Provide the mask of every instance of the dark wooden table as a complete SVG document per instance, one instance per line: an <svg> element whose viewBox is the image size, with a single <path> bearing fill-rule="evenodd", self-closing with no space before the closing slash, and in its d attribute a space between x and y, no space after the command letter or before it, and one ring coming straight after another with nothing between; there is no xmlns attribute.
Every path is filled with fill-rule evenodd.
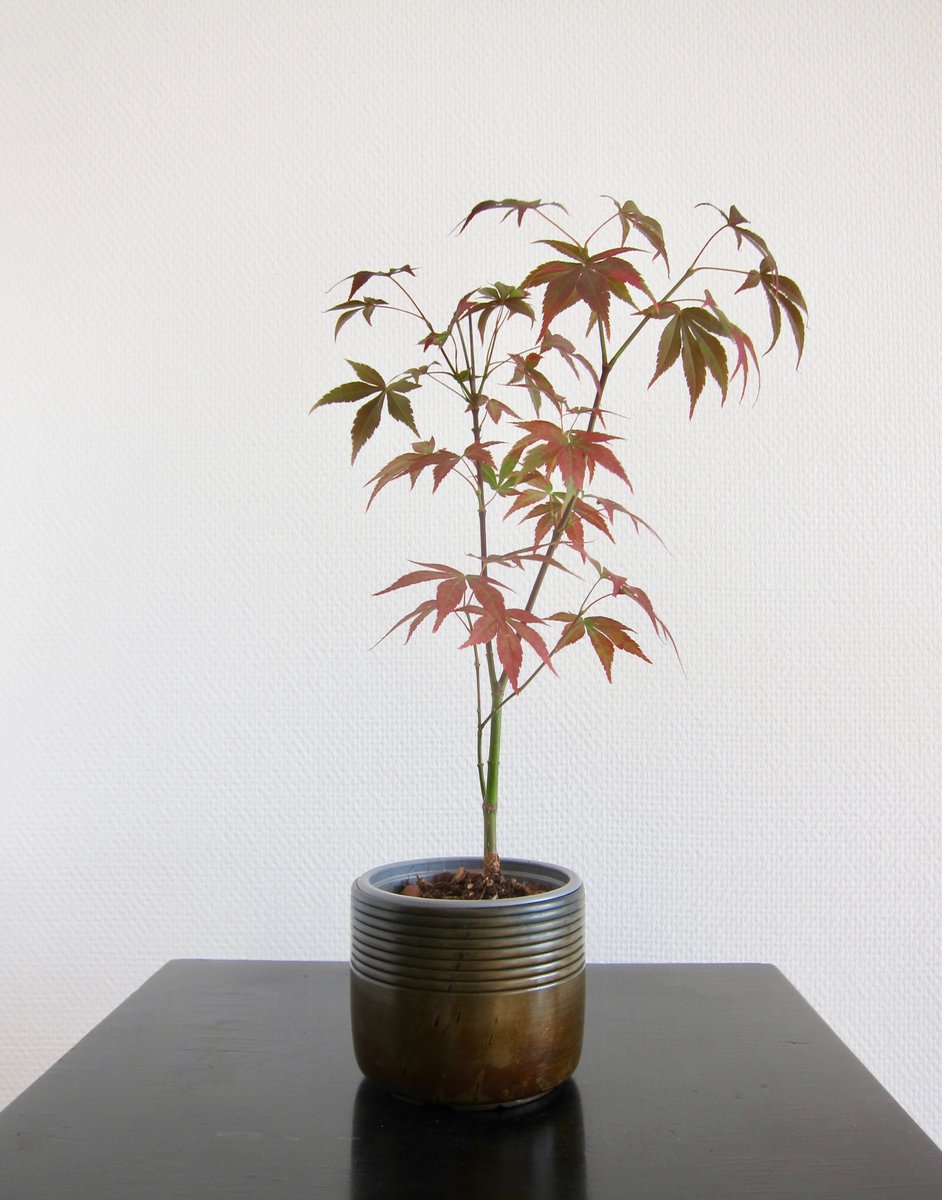
<svg viewBox="0 0 942 1200"><path fill-rule="evenodd" d="M386 1096L360 1077L352 1057L347 1021L347 966L335 963L176 961L165 966L0 1115L0 1196L5 1200L425 1200L597 1200L942 1200L942 1155L773 966L590 966L585 1054L576 1076L547 1101L516 1109L473 1115L413 1106Z"/></svg>

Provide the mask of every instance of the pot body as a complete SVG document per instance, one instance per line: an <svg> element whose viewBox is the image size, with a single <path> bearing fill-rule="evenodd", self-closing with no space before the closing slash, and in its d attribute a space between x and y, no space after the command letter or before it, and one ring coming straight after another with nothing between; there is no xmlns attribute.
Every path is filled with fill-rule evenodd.
<svg viewBox="0 0 942 1200"><path fill-rule="evenodd" d="M575 1069L581 1053L584 1015L584 888L573 872L547 864L508 860L501 863L505 874L549 886L543 894L502 900L474 901L433 900L398 895L398 889L407 879L459 868L480 869L480 859L449 858L382 866L359 877L352 887L351 1012L354 1047L358 1064L366 1076L404 1098L470 1108L484 1108L525 1102L543 1095L565 1081Z"/></svg>

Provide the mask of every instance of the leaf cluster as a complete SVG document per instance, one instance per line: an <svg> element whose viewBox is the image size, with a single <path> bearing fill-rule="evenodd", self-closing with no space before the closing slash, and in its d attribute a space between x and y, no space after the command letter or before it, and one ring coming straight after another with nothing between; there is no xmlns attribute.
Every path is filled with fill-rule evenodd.
<svg viewBox="0 0 942 1200"><path fill-rule="evenodd" d="M567 647L587 643L610 682L616 651L649 662L636 632L606 608L628 602L640 610L657 639L675 645L645 592L589 552L599 537L615 549L625 523L636 532L654 532L622 503L595 491L597 477L632 488L615 448L620 439L604 431L608 382L621 356L645 333L653 365L649 388L669 373L682 376L691 419L710 380L724 405L735 379L741 376L741 398L760 371L753 336L721 307L712 291L732 276L731 301L758 288L765 297L772 332L769 353L787 322L801 361L808 307L796 282L781 273L768 246L737 209L707 205L721 222L677 281L655 288L641 270L641 257L669 272L668 250L660 223L632 202L610 198L615 211L583 241L562 227L567 211L554 201L506 199L480 201L455 228L460 232L488 211L551 225L554 235L533 242L543 258L518 283L491 282L465 292L441 324L428 317L410 291L415 273L410 266L353 272L347 299L329 309L337 314L335 337L359 314L370 327L376 314L395 314L416 324L425 361L386 380L372 365L348 358L354 376L325 393L312 407L357 404L350 435L353 461L387 416L411 433L412 441L371 475L368 507L396 480L430 478L433 494L449 479L468 487L478 530L470 571L450 564L419 562L377 595L424 587L427 594L388 631L406 627L406 641L429 619L433 633L456 622L463 628L460 647L472 649L480 695L482 662L490 695L489 721L502 708L505 682L517 694ZM541 586L550 567L582 579L586 592L577 606L540 617ZM468 444L449 447L420 432L444 404L460 404L468 419ZM735 244L735 265L704 266L701 256L722 233ZM581 345L559 331L557 322L573 309L587 321ZM521 572L533 581L512 601L504 571ZM495 552L495 514L501 513L501 531L514 530L510 545ZM362 294L368 282L396 293L392 298ZM541 631L555 623L563 627L551 648ZM610 242L600 247L593 243L607 232ZM709 274L710 286L696 287Z"/></svg>

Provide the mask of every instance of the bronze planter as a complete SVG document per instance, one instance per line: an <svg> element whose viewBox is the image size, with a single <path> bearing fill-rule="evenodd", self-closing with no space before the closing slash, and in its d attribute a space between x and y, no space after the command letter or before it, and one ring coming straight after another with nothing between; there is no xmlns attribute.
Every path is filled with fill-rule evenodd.
<svg viewBox="0 0 942 1200"><path fill-rule="evenodd" d="M362 875L352 886L351 1012L354 1047L358 1064L366 1076L402 1097L458 1107L483 1108L520 1103L542 1096L566 1080L576 1068L581 1053L584 1013L584 888L572 871L546 864L506 859L502 865L506 875L546 884L550 890L533 896L489 901L444 901L398 895L400 885L417 874L427 876L459 868L480 869L480 859L450 858L386 865Z"/></svg>

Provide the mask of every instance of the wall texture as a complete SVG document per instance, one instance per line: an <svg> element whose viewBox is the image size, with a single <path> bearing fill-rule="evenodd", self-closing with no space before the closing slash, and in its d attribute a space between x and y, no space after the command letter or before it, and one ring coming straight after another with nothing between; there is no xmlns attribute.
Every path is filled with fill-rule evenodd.
<svg viewBox="0 0 942 1200"><path fill-rule="evenodd" d="M738 205L803 287L811 310L807 353L796 375L790 349L768 358L760 401L720 405L709 387L692 423L679 378L647 390L653 342L611 395L638 509L664 538L628 544L625 570L654 597L682 649L684 670L665 652L650 667L623 661L610 688L580 649L507 712L503 851L573 864L589 887L593 960L775 961L932 1136L942 1142L940 994L940 431L938 367L939 6L927 3L495 3L151 0L7 1L0 18L0 1103L10 1099L168 957L344 958L349 879L379 861L476 848L471 677L452 632L368 649L403 609L370 595L417 560L452 559L473 533L454 492L394 488L366 515L362 482L403 444L382 432L349 472L344 411L306 416L314 399L346 378L345 356L396 368L420 360L411 332L350 326L333 346L329 287L354 269L413 263L429 307L444 317L446 298L535 264L526 232L487 216L457 239L448 233L476 200L507 195L563 200L583 231L607 214L607 192L659 216L679 266L713 228L699 201Z"/></svg>

